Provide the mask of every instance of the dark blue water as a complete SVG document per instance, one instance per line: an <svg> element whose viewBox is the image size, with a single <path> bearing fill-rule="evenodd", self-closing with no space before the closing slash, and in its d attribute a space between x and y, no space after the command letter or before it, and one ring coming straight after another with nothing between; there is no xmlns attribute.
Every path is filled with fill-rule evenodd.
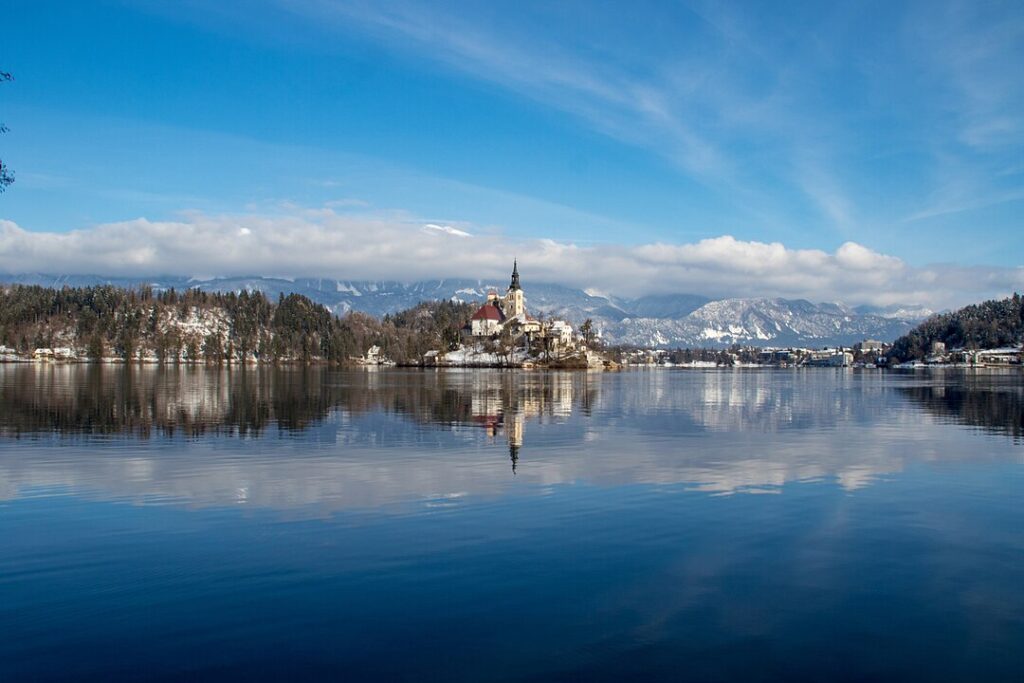
<svg viewBox="0 0 1024 683"><path fill-rule="evenodd" d="M890 374L833 370L582 373L154 369L0 366L0 680L200 680L617 681L1024 680L1024 376L1020 373Z"/></svg>

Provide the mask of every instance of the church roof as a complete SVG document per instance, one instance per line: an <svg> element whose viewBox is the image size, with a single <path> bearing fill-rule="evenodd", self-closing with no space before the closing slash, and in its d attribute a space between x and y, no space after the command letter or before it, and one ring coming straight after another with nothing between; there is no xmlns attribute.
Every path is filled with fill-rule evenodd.
<svg viewBox="0 0 1024 683"><path fill-rule="evenodd" d="M505 317L503 313L499 307L491 303L485 303L472 315L471 320L489 320L504 321Z"/></svg>
<svg viewBox="0 0 1024 683"><path fill-rule="evenodd" d="M514 260L514 266L510 283L509 290L520 290L521 288L519 275L517 265L517 260Z"/></svg>

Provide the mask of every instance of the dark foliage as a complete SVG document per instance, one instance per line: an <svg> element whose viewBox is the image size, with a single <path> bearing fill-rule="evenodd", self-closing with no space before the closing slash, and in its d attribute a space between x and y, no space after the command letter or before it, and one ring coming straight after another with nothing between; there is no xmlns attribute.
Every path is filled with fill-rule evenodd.
<svg viewBox="0 0 1024 683"><path fill-rule="evenodd" d="M217 362L251 359L272 363L279 360L345 362L363 355L370 346L379 345L387 357L402 363L417 363L428 349L453 349L459 342L459 331L472 314L472 304L445 302L428 302L381 320L355 312L339 319L323 306L297 293L281 297L275 305L262 292L212 293L196 289L179 292L173 289L157 292L146 286L130 290L107 286L58 289L19 285L0 289L0 344L28 354L37 348L70 347L88 358L118 357L126 360L155 355L160 361L177 360Z"/></svg>
<svg viewBox="0 0 1024 683"><path fill-rule="evenodd" d="M895 341L889 355L891 359L899 362L923 358L930 352L933 342L943 342L947 348L982 349L996 348L1019 344L1024 338L1024 300L1019 293L1002 300L992 300L963 308L954 312L934 316L921 324L909 333Z"/></svg>

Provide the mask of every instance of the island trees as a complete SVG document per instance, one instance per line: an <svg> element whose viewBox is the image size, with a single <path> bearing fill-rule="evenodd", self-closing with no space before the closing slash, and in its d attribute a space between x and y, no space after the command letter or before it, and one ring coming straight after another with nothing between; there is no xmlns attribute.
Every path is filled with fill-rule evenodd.
<svg viewBox="0 0 1024 683"><path fill-rule="evenodd" d="M587 348L593 348L596 337L592 318L588 318L581 324L580 331L583 336L585 344Z"/></svg>

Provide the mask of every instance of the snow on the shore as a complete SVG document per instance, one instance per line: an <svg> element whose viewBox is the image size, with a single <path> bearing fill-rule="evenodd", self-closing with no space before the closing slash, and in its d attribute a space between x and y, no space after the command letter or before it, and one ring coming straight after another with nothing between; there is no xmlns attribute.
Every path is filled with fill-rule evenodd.
<svg viewBox="0 0 1024 683"><path fill-rule="evenodd" d="M468 367L516 366L528 358L525 351L517 349L506 355L488 351L481 345L463 346L455 350L438 355L438 363L442 365L448 365Z"/></svg>

